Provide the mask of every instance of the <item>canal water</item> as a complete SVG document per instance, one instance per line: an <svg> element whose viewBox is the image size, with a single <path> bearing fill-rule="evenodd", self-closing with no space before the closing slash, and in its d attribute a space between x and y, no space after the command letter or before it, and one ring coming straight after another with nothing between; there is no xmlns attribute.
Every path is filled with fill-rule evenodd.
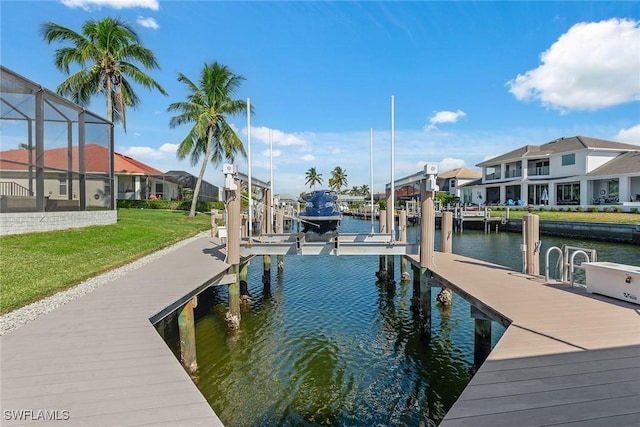
<svg viewBox="0 0 640 427"><path fill-rule="evenodd" d="M348 425L371 426L437 425L470 380L469 371L473 363L474 322L467 302L454 294L452 307L443 307L433 301L431 341L421 337L418 323L410 310L412 283L398 283L392 292L377 283L375 275L379 263L378 256L289 256L284 259L284 272L278 275L274 256L271 286L265 287L262 282L262 257L257 257L250 263L248 281L252 302L241 306L241 329L230 332L225 321L227 306L226 286L209 290L199 300L196 315L196 334L198 367L197 386L226 426ZM454 235L453 252L519 269L523 267L520 252L521 235L465 231ZM542 254L550 246L573 245L597 249L599 260L638 264L638 246L552 239L542 236ZM339 231L368 233L371 227L369 222L345 217ZM178 356L179 348L175 321L165 329L165 338ZM493 346L505 330L495 322L491 325ZM409 242L417 239L418 227L409 227ZM431 295L434 299L440 289L434 288ZM438 230L435 246L440 247Z"/></svg>

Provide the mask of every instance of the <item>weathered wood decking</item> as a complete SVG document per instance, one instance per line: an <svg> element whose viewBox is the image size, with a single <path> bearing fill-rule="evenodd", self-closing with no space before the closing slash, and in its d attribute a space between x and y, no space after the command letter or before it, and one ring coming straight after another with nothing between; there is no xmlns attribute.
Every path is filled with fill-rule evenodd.
<svg viewBox="0 0 640 427"><path fill-rule="evenodd" d="M38 426L54 425L75 426L127 426L142 425L165 426L222 426L221 422L148 319L230 267L221 260L225 257L216 248L221 247L216 239L203 235L161 257L22 327L1 337L1 380L2 426L32 423ZM33 419L42 415L69 420L48 422ZM32 419L21 422L14 419L19 417Z"/></svg>
<svg viewBox="0 0 640 427"><path fill-rule="evenodd" d="M559 284L546 284L541 280L492 264L452 254L435 253L434 277L494 317L510 324L503 336L440 425L444 427L465 426L547 426L551 425L594 426L640 426L640 306L587 293L582 289Z"/></svg>

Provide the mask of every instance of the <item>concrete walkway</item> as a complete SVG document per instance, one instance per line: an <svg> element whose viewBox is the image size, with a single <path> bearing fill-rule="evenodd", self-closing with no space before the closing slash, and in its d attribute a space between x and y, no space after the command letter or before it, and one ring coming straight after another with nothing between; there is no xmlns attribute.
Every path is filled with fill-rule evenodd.
<svg viewBox="0 0 640 427"><path fill-rule="evenodd" d="M586 293L584 289L558 284L545 284L543 280L522 274L504 267L457 255L436 252L433 273L435 278L493 317L510 324L501 339L442 422L440 427L469 426L640 426L640 306L606 297Z"/></svg>
<svg viewBox="0 0 640 427"><path fill-rule="evenodd" d="M202 236L102 287L0 338L1 352L1 380L2 425L73 426L223 426L220 421L181 365L151 324L149 318L192 292L230 267L223 262L220 243L216 238Z"/></svg>

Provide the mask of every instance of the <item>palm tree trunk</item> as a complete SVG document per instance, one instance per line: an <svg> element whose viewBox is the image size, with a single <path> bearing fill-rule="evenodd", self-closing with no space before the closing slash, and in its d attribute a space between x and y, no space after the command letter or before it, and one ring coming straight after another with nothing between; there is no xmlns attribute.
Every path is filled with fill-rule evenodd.
<svg viewBox="0 0 640 427"><path fill-rule="evenodd" d="M196 211L197 201L199 194L204 175L209 159L211 151L213 135L212 129L209 129L207 137L207 144L205 152L204 157L194 191L193 192L193 197L190 210L189 217L196 217Z"/></svg>
<svg viewBox="0 0 640 427"><path fill-rule="evenodd" d="M107 111L107 120L112 123L113 123L113 110L112 87L112 83L111 78L107 75L106 82L106 99L107 107L106 105Z"/></svg>

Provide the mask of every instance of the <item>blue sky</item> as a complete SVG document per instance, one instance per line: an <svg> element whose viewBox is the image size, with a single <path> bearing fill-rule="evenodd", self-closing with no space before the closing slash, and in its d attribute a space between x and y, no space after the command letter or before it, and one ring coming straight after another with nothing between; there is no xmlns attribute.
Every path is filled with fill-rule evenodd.
<svg viewBox="0 0 640 427"><path fill-rule="evenodd" d="M305 190L305 172L313 166L323 175L325 186L335 166L345 169L350 187L370 184L370 128L374 135L374 191L382 191L391 174L391 96L395 103L395 178L421 171L425 162L438 163L442 172L457 167L476 169L476 163L527 144L542 144L562 136L582 135L640 145L640 2L252 2L118 0L0 1L1 64L52 90L66 77L53 66L53 53L61 44L48 45L40 36L39 26L48 20L80 32L83 21L118 16L134 27L144 46L154 51L162 69L147 71L168 91L168 97L137 87L142 105L127 112L127 134L117 125L115 149L161 170L186 170L197 175L199 169L175 157L175 149L190 128L169 129L169 103L184 100L185 91L176 78L179 71L196 81L205 62L219 61L246 79L235 97L250 101L256 112L251 119L252 176L266 181L270 180L269 129L273 139L273 177L275 193L297 194ZM222 166L209 165L204 179L219 186L223 183ZM229 118L247 147L247 116ZM104 98L95 98L89 110L105 116ZM248 172L247 160L238 160L239 170ZM2 142L2 149L10 149L8 138Z"/></svg>

